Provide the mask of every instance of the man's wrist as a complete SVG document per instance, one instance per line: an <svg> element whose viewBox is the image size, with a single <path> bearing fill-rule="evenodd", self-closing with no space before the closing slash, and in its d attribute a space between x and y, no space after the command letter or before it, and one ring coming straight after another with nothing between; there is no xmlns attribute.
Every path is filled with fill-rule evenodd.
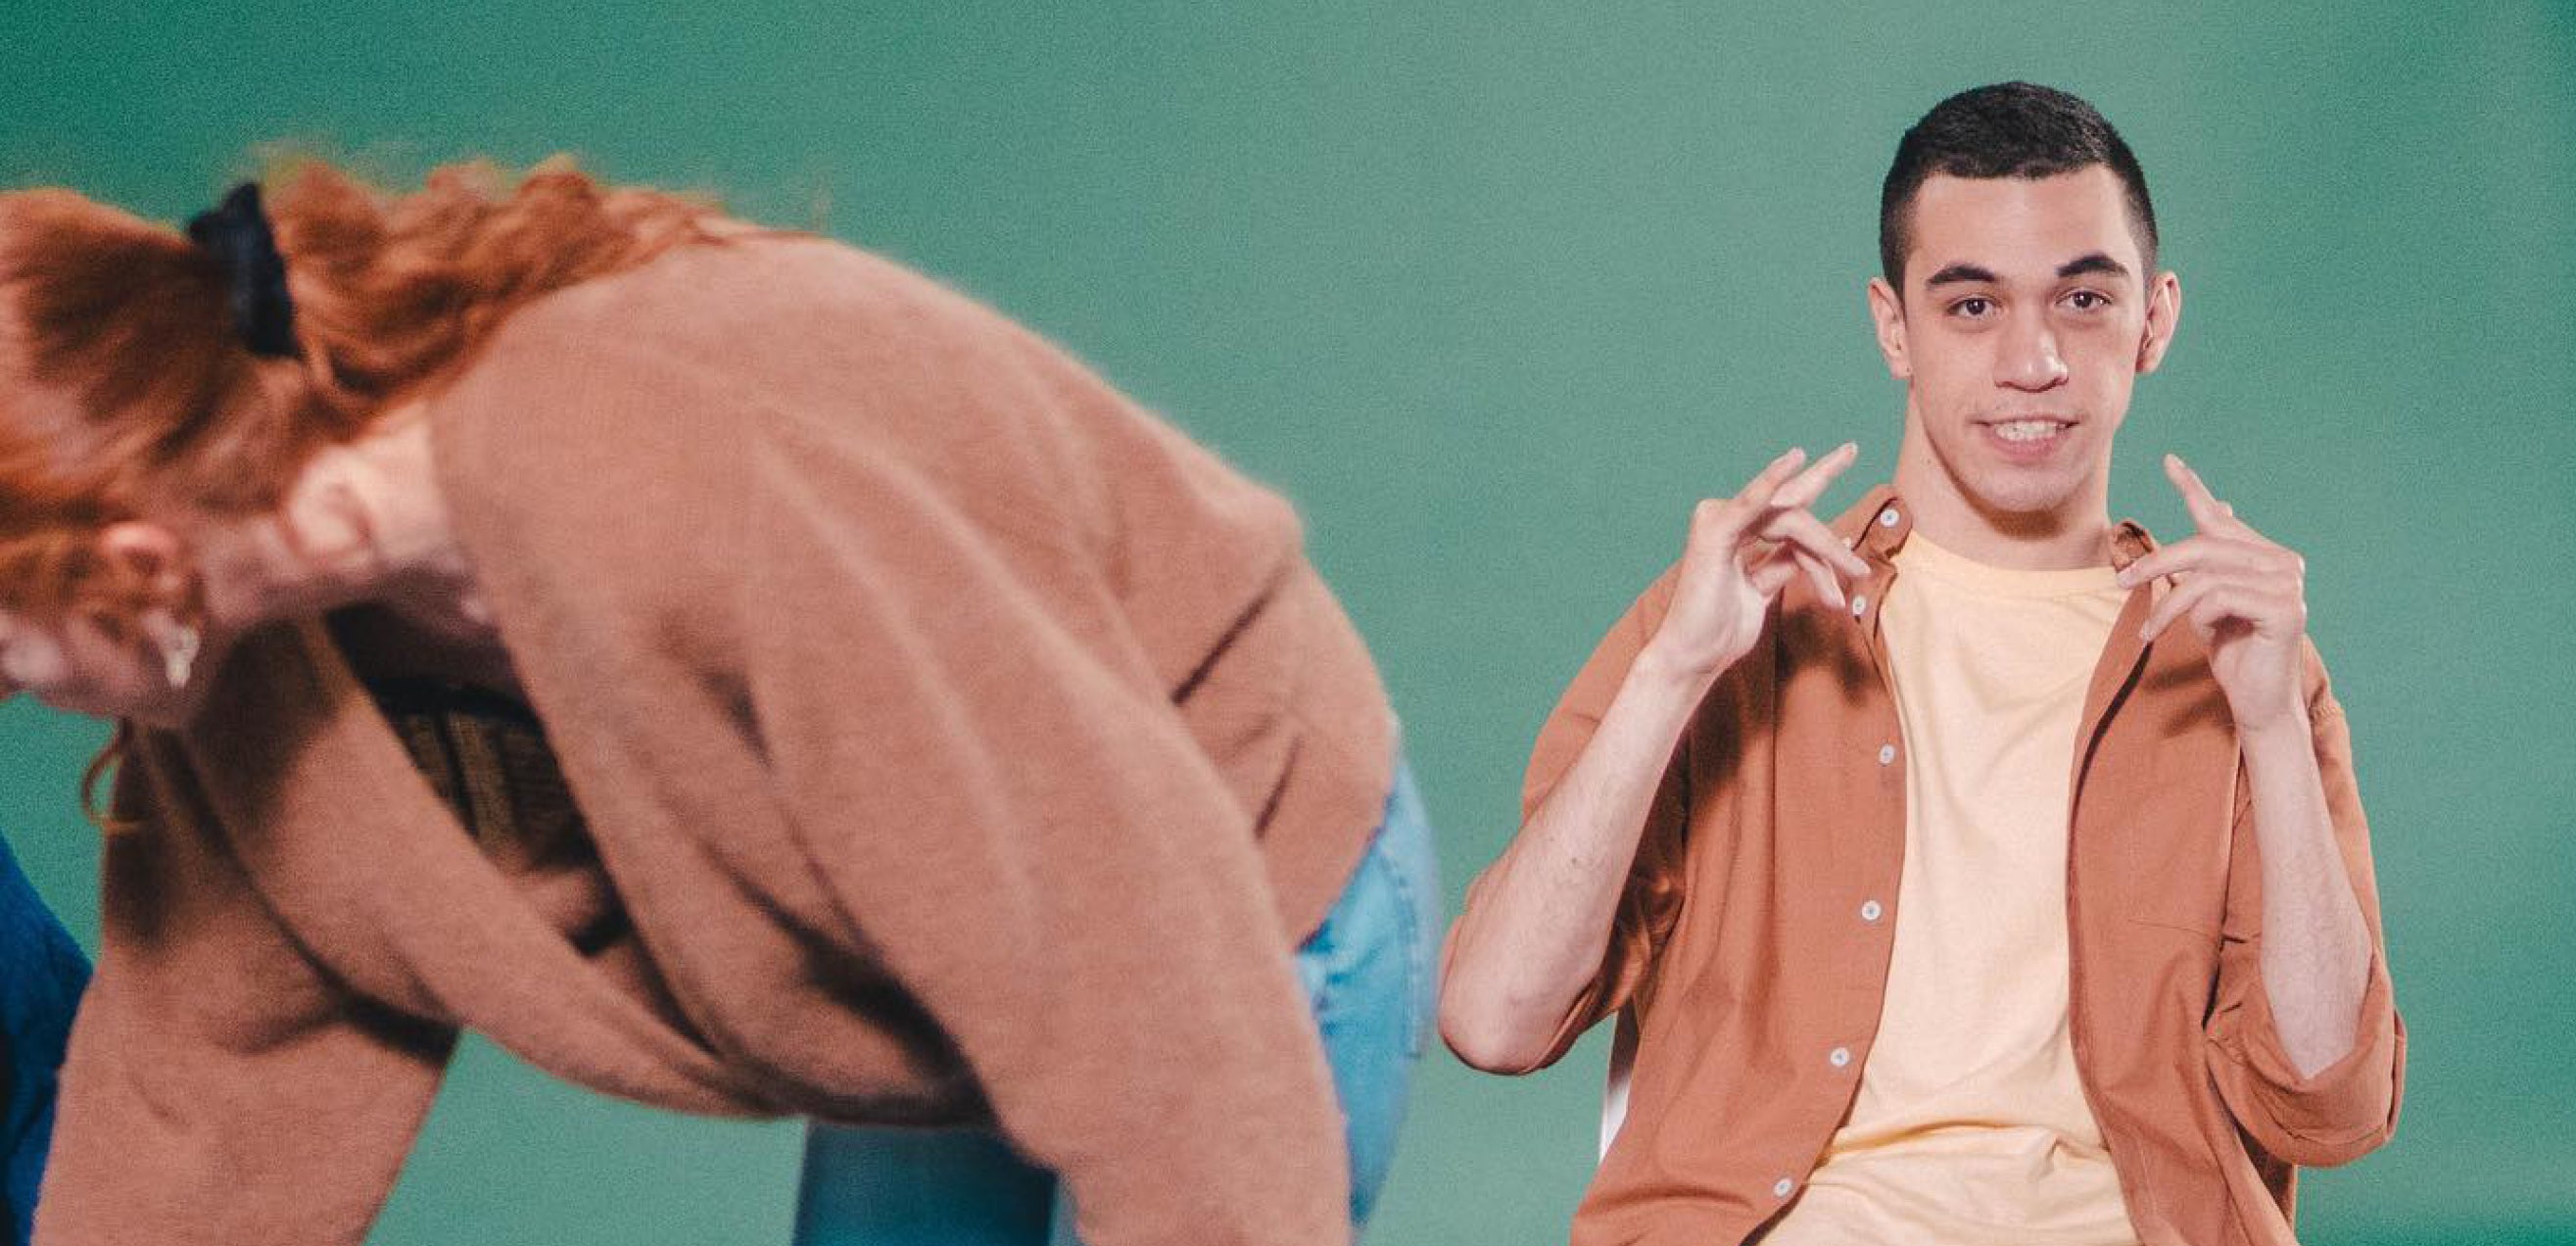
<svg viewBox="0 0 2576 1246"><path fill-rule="evenodd" d="M2239 721L2237 729L2240 750L2249 766L2260 770L2271 764L2314 763L2314 740L2313 729L2305 712L2291 712L2255 722Z"/></svg>
<svg viewBox="0 0 2576 1246"><path fill-rule="evenodd" d="M1639 653L1631 668L1630 679L1661 690L1698 693L1703 691L1737 659L1686 661L1678 658L1666 648L1650 641Z"/></svg>
<svg viewBox="0 0 2576 1246"><path fill-rule="evenodd" d="M2312 743L2312 727L2304 704L2294 704L2259 717L2237 716L2236 726L2241 745L2249 751L2275 741L2285 744L2294 740L2303 751Z"/></svg>

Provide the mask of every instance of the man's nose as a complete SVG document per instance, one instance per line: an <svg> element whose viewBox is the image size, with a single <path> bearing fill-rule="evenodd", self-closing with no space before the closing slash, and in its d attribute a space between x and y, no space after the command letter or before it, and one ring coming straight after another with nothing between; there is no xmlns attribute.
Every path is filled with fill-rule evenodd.
<svg viewBox="0 0 2576 1246"><path fill-rule="evenodd" d="M2039 392L2054 388L2068 380L2068 369L2060 354L2054 333L2044 316L2027 316L2010 325L1996 363L1995 381L1998 385L2031 392Z"/></svg>

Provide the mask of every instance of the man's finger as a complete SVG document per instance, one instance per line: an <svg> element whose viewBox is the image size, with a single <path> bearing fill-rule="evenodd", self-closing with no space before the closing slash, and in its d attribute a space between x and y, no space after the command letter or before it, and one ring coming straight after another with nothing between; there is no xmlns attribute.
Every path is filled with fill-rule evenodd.
<svg viewBox="0 0 2576 1246"><path fill-rule="evenodd" d="M2199 529L2205 531L2237 526L2232 507L2216 498L2200 475L2177 455L2169 453L2164 458L2164 473L2184 499L2187 509Z"/></svg>
<svg viewBox="0 0 2576 1246"><path fill-rule="evenodd" d="M1777 490L1767 504L1772 507L1808 508L1821 497L1832 480L1856 461L1858 448L1855 442L1846 442L1816 461Z"/></svg>
<svg viewBox="0 0 2576 1246"><path fill-rule="evenodd" d="M2193 607L2188 616L2195 630L2206 639L2212 638L2229 623L2237 623L2248 631L2258 633L2264 630L2278 604L2260 591L2241 585L2212 592Z"/></svg>
<svg viewBox="0 0 2576 1246"><path fill-rule="evenodd" d="M2193 625L2205 635L2214 632L2220 624L2231 618L2253 621L2243 606L2234 600L2235 594L2224 591L2217 591L2210 594L2194 606L2188 615Z"/></svg>
<svg viewBox="0 0 2576 1246"><path fill-rule="evenodd" d="M1695 510L1692 524L1693 542L1714 541L1716 548L1732 549L1740 538L1744 528L1761 514L1763 508L1804 459L1804 449L1793 447L1771 461L1734 496L1722 499L1711 498L1701 501Z"/></svg>
<svg viewBox="0 0 2576 1246"><path fill-rule="evenodd" d="M1794 560L1805 574L1821 600L1839 610L1847 607L1847 600L1835 571L1799 546L1784 546L1790 551Z"/></svg>
<svg viewBox="0 0 2576 1246"><path fill-rule="evenodd" d="M2218 590L2221 582L2212 576L2196 576L2179 582L2177 586L2165 592L2155 604L2140 630L2141 639L2152 643L2177 619L2184 616L2207 596Z"/></svg>
<svg viewBox="0 0 2576 1246"><path fill-rule="evenodd" d="M1745 572L1747 581L1765 601L1775 598L1798 569L1789 545L1775 545L1754 561Z"/></svg>
<svg viewBox="0 0 2576 1246"><path fill-rule="evenodd" d="M2199 535L2164 546L2132 562L2118 573L2117 580L2123 587L2130 587L2154 579L2190 572L2251 565L2249 554L2225 538Z"/></svg>
<svg viewBox="0 0 2576 1246"><path fill-rule="evenodd" d="M1792 447L1766 465L1733 499L1749 509L1756 509L1768 505L1771 499L1794 474L1805 460L1806 453L1802 447Z"/></svg>
<svg viewBox="0 0 2576 1246"><path fill-rule="evenodd" d="M1828 528L1810 512L1798 510L1772 510L1755 530L1756 534L1769 539L1791 542L1843 576L1856 579L1867 577L1872 573L1868 563L1834 536Z"/></svg>
<svg viewBox="0 0 2576 1246"><path fill-rule="evenodd" d="M2293 597L2240 577L2203 575L2184 581L2160 600L2141 629L2142 637L2151 641L2178 619L2188 618L2205 633L2227 618L2238 618L2256 626L2279 622L2281 613L2296 609Z"/></svg>
<svg viewBox="0 0 2576 1246"><path fill-rule="evenodd" d="M2200 609L2222 608L2220 617L2240 619L2256 629L2276 634L2291 634L2304 629L2305 619L2302 600L2298 595L2282 591L2277 586L2256 582L2238 581L2213 593L2201 603Z"/></svg>
<svg viewBox="0 0 2576 1246"><path fill-rule="evenodd" d="M2127 588L2161 577L2180 577L2183 573L2234 572L2268 583L2299 584L2304 574L2304 560L2294 552L2281 547L2238 525L2235 532L2203 533L2160 548L2128 564L2117 574L2117 583Z"/></svg>

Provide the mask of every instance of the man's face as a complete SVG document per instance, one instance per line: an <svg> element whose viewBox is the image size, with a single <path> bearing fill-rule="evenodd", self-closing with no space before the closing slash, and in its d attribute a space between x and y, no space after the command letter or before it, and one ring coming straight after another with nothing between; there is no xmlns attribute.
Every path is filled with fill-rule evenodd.
<svg viewBox="0 0 2576 1246"><path fill-rule="evenodd" d="M2180 301L2172 274L2149 275L2116 175L2105 166L2039 179L1972 179L1935 174L1914 198L1901 303L1883 281L1872 282L1871 301L1891 373L1908 382L1908 452L1928 452L1938 469L1927 476L1994 521L2035 520L2103 505L2112 439L2128 408L2135 378L2159 363Z"/></svg>

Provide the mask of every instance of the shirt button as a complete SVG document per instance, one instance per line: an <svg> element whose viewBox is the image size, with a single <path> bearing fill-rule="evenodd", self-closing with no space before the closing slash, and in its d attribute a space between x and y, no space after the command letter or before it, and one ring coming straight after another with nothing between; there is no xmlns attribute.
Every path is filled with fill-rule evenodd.
<svg viewBox="0 0 2576 1246"><path fill-rule="evenodd" d="M1869 923L1877 923L1883 915L1883 908L1880 902L1873 899L1865 902L1859 910L1862 920Z"/></svg>
<svg viewBox="0 0 2576 1246"><path fill-rule="evenodd" d="M1786 1199L1794 1189L1794 1182L1789 1178L1784 1176L1775 1181L1772 1187L1772 1191L1775 1197Z"/></svg>
<svg viewBox="0 0 2576 1246"><path fill-rule="evenodd" d="M1896 507L1891 506L1881 511L1877 519L1881 526L1891 528L1896 526L1899 522L1899 515Z"/></svg>
<svg viewBox="0 0 2576 1246"><path fill-rule="evenodd" d="M1852 1058L1849 1049L1845 1047L1836 1047L1828 1054L1828 1062L1837 1069L1847 1067L1850 1063Z"/></svg>
<svg viewBox="0 0 2576 1246"><path fill-rule="evenodd" d="M1864 593L1852 597L1850 603L1851 613L1856 619L1865 616L1868 605L1868 598Z"/></svg>
<svg viewBox="0 0 2576 1246"><path fill-rule="evenodd" d="M1897 754L1896 747L1891 743L1882 745L1877 754L1878 761L1882 766L1891 765L1895 759Z"/></svg>

